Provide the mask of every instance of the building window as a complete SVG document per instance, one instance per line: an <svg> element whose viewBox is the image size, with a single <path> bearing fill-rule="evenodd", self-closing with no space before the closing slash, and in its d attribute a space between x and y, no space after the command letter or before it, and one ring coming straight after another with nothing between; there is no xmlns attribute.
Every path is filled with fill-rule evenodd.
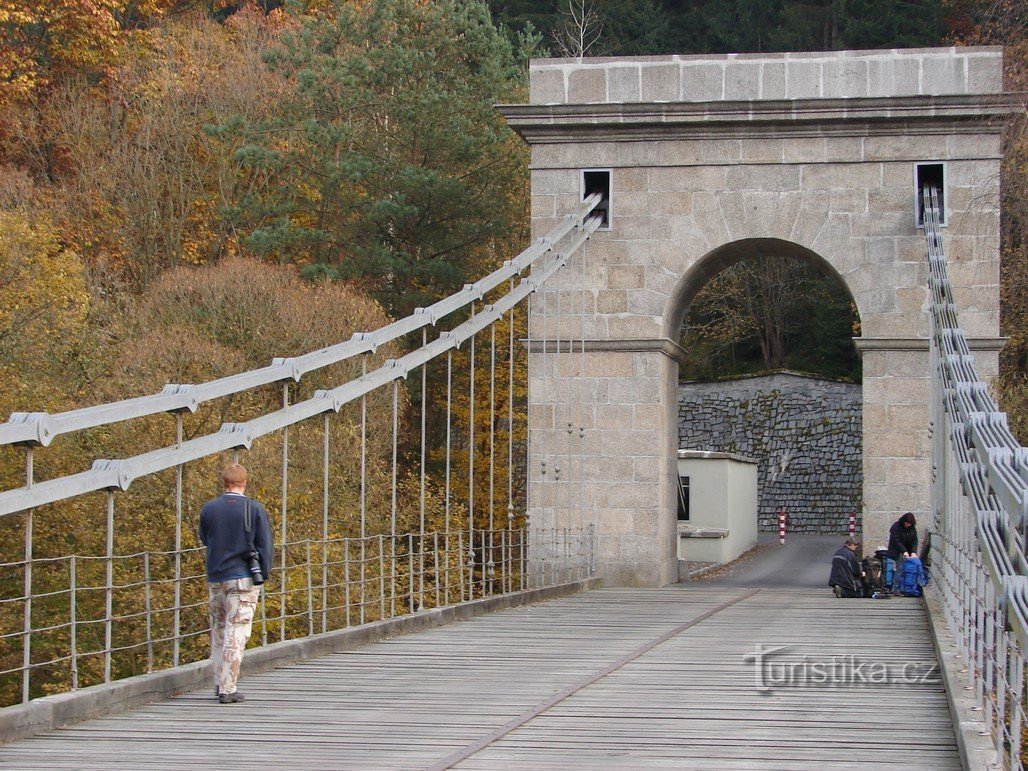
<svg viewBox="0 0 1028 771"><path fill-rule="evenodd" d="M593 194L599 192L602 196L602 200L596 210L600 215L602 220L599 230L609 231L611 226L612 169L587 169L582 171L581 182L581 200L584 200Z"/></svg>
<svg viewBox="0 0 1028 771"><path fill-rule="evenodd" d="M916 220L916 228L924 228L924 215L923 192L926 187L935 187L938 192L940 215L940 225L945 226L947 221L946 212L946 204L947 200L945 180L945 163L919 163L915 166L916 196L915 204Z"/></svg>
<svg viewBox="0 0 1028 771"><path fill-rule="evenodd" d="M688 476L679 476L678 493L678 522L688 522L690 518L690 479Z"/></svg>

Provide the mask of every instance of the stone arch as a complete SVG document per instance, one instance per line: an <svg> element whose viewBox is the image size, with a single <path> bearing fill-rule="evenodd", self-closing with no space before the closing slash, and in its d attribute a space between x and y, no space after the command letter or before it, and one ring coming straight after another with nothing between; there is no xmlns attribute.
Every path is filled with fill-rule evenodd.
<svg viewBox="0 0 1028 771"><path fill-rule="evenodd" d="M741 261L764 254L772 254L799 259L816 267L846 290L847 295L857 308L859 317L859 308L846 278L837 271L831 262L813 251L797 243L776 238L746 238L727 243L713 249L685 270L681 278L669 296L663 332L668 339L675 339L693 300L700 290L723 270Z"/></svg>

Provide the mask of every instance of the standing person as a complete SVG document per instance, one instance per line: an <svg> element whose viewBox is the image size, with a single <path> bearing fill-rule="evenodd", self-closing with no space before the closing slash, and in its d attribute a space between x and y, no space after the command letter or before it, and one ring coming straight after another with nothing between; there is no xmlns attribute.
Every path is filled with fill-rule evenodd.
<svg viewBox="0 0 1028 771"><path fill-rule="evenodd" d="M916 556L918 541L915 516L908 511L890 526L888 545L885 562L885 587L894 591L898 588L899 564L903 558Z"/></svg>
<svg viewBox="0 0 1028 771"><path fill-rule="evenodd" d="M861 579L862 575L860 564L856 556L860 542L853 538L848 538L843 545L833 556L829 582L837 597L854 598L865 597L865 593Z"/></svg>
<svg viewBox="0 0 1028 771"><path fill-rule="evenodd" d="M200 512L199 537L206 548L206 570L209 589L209 612L211 624L211 669L215 684L215 694L222 704L245 701L243 695L237 691L236 684L244 650L251 631L253 617L260 594L260 586L255 586L249 568L250 541L259 553L262 575L269 575L273 562L273 537L266 510L260 503L245 496L248 471L239 463L228 463L219 471L219 481L224 494L205 503ZM250 534L246 529L247 510L249 514Z"/></svg>

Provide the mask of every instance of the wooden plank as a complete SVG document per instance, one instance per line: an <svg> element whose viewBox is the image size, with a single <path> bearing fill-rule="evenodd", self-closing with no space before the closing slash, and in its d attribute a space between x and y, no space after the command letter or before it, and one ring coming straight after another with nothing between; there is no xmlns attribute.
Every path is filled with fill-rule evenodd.
<svg viewBox="0 0 1028 771"><path fill-rule="evenodd" d="M661 589L608 589L485 616L247 678L239 684L248 701L238 705L220 705L204 690L0 747L0 766L16 768L252 768L255 757L264 765L310 768L427 768L542 704L572 684L586 682L620 659L727 602L747 595L746 590L672 587ZM712 768L819 768L849 762L865 767L895 767L899 752L905 766L940 769L960 767L944 692L939 681L896 683L903 663L932 664L935 656L920 602L903 598L881 603L837 600L826 592L764 590L689 627L578 690L464 760L458 767L480 769ZM753 662L744 660L760 644L767 648L789 645L773 660L808 673L813 663L848 658L884 670L890 682L795 682L759 692ZM232 756L235 741L245 742L245 756Z"/></svg>

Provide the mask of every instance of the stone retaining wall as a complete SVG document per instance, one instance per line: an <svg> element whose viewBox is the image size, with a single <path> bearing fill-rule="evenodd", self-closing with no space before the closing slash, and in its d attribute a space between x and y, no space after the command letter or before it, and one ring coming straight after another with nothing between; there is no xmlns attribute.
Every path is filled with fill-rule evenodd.
<svg viewBox="0 0 1028 771"><path fill-rule="evenodd" d="M789 530L803 532L845 532L850 511L856 511L858 531L861 525L863 475L861 445L862 397L860 385L819 379L787 373L712 383L684 383L679 388L679 448L737 453L758 459L759 504L758 523L761 530L777 530L778 510L783 507L789 515Z"/></svg>

